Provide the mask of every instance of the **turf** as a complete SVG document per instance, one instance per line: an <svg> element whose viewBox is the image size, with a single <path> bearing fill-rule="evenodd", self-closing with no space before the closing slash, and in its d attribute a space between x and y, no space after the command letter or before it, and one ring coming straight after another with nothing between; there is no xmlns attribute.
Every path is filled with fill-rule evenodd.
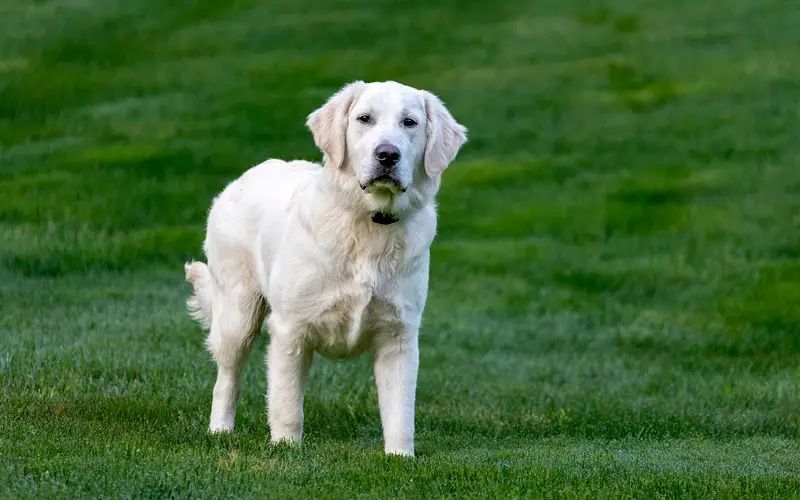
<svg viewBox="0 0 800 500"><path fill-rule="evenodd" d="M796 49L800 11L779 0L732 0L723 8L712 2L601 0L459 2L184 0L0 0L0 496L9 498L114 497L288 497L797 498L800 494L800 251L800 53ZM267 157L319 159L303 119L344 82L391 79L433 90L469 129L471 140L446 174L439 200L440 230L432 251L431 289L421 340L416 459L384 458L370 359L316 364L307 390L305 443L300 447L269 447L264 397L263 335L247 367L235 435L214 438L205 434L215 371L199 328L184 312L183 260L200 257L204 218L212 196L247 167Z"/></svg>

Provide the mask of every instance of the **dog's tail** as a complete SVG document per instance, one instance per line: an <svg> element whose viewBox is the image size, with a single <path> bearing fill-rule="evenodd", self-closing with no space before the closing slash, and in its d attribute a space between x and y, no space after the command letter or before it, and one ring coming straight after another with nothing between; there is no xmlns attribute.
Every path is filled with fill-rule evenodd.
<svg viewBox="0 0 800 500"><path fill-rule="evenodd" d="M212 320L212 304L214 291L210 273L208 266L203 262L193 261L185 264L185 276L187 281L193 286L194 292L192 296L187 299L187 306L190 316L201 324L205 329L210 329Z"/></svg>

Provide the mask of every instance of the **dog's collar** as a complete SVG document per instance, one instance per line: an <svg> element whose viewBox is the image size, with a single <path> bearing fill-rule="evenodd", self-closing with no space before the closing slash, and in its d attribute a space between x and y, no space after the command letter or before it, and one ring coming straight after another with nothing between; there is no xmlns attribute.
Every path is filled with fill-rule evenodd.
<svg viewBox="0 0 800 500"><path fill-rule="evenodd" d="M387 225L395 223L399 220L395 215L388 213L382 212L378 212L373 214L371 218L373 222L383 225Z"/></svg>

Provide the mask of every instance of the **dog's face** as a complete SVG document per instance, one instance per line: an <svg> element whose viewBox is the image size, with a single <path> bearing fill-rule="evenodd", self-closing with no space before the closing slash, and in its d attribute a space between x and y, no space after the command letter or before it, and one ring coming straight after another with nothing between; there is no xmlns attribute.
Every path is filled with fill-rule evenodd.
<svg viewBox="0 0 800 500"><path fill-rule="evenodd" d="M361 200L366 209L400 211L436 193L442 173L466 141L466 129L455 121L439 99L432 94L394 82L363 83L355 82L343 88L322 107L310 115L307 123L313 134L317 145L326 155L326 167L337 170L343 189L360 192Z"/></svg>
<svg viewBox="0 0 800 500"><path fill-rule="evenodd" d="M394 195L405 192L411 184L415 167L421 163L426 141L426 118L423 98L420 93L402 85L389 82L369 85L354 102L347 116L346 143L349 165L353 170L362 189L369 193L384 191Z"/></svg>

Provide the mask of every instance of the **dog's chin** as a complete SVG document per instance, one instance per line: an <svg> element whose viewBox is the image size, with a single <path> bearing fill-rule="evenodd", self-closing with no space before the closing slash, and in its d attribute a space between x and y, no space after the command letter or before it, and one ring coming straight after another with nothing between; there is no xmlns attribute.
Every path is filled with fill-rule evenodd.
<svg viewBox="0 0 800 500"><path fill-rule="evenodd" d="M362 188L364 206L370 211L375 212L386 212L395 213L402 210L407 206L408 202L406 194L406 190L401 188L397 183L391 182L375 182Z"/></svg>

